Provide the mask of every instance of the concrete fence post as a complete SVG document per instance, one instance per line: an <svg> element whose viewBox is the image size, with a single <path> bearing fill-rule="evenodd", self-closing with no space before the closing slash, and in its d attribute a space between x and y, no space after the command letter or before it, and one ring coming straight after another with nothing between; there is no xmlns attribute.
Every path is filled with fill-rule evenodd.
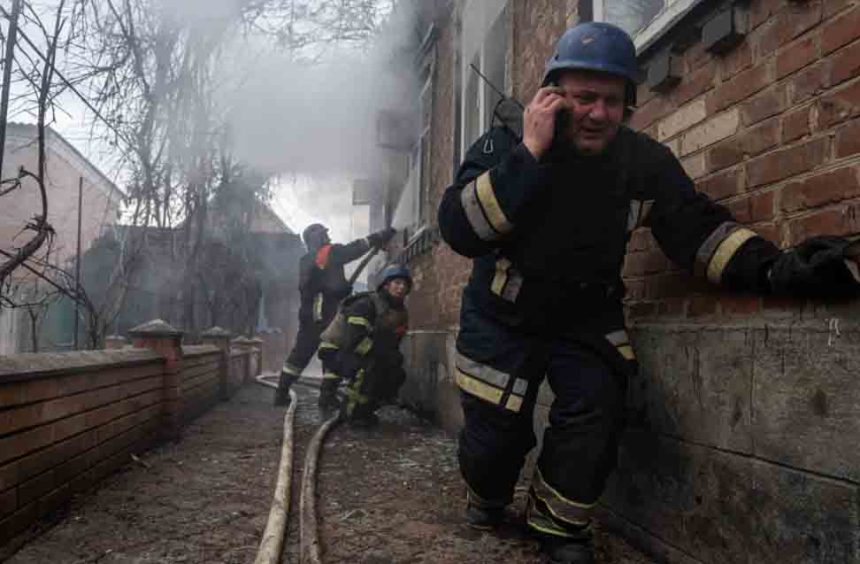
<svg viewBox="0 0 860 564"><path fill-rule="evenodd" d="M263 356L264 340L258 337L254 337L249 340L251 344L253 352L253 356L256 358L256 362L254 363L251 378L255 378L263 373Z"/></svg>
<svg viewBox="0 0 860 564"><path fill-rule="evenodd" d="M180 435L181 421L181 393L180 382L182 367L182 332L177 330L162 320L156 319L133 328L129 332L134 348L149 348L164 357L162 427L162 438L166 440L178 440Z"/></svg>
<svg viewBox="0 0 860 564"><path fill-rule="evenodd" d="M215 346L220 350L219 367L219 394L222 401L228 400L230 396L229 376L230 364L230 346L231 333L225 329L215 326L206 331L201 334L201 342L204 344L210 344Z"/></svg>
<svg viewBox="0 0 860 564"><path fill-rule="evenodd" d="M241 352L246 353L244 356L245 361L243 374L242 375L242 384L246 383L252 380L250 356L253 354L253 342L249 339L243 336L241 336L232 340L232 344L238 348Z"/></svg>

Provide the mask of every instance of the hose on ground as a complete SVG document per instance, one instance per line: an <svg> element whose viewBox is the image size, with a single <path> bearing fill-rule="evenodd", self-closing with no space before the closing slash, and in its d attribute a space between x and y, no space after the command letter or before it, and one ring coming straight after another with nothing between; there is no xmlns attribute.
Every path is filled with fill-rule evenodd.
<svg viewBox="0 0 860 564"><path fill-rule="evenodd" d="M275 564L279 562L285 538L285 534L290 502L290 488L293 464L293 436L294 422L297 403L297 394L290 389L290 404L284 418L284 430L280 461L278 466L276 486L267 522L254 564ZM257 376L257 382L268 387L278 388L276 384L264 380L262 376Z"/></svg>
<svg viewBox="0 0 860 564"><path fill-rule="evenodd" d="M315 481L321 447L328 432L341 420L338 412L327 420L318 429L309 443L304 465L300 498L300 562L311 564L322 564L321 551L317 521Z"/></svg>

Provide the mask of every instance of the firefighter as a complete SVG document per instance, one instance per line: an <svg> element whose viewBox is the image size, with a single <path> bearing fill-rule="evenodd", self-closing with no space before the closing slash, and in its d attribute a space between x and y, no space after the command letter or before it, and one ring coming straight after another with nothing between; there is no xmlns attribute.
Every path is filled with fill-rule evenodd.
<svg viewBox="0 0 860 564"><path fill-rule="evenodd" d="M321 405L330 408L339 405L336 395L337 386L343 378L348 381L343 413L347 420L358 426L372 426L378 422L375 412L382 403L392 403L405 379L402 355L399 350L400 342L408 327L408 315L404 301L411 289L412 279L407 267L399 265L390 265L383 271L376 291L358 294L345 300L331 325L323 332L319 355L323 363L324 377L321 393Z"/></svg>
<svg viewBox="0 0 860 564"><path fill-rule="evenodd" d="M455 374L461 393L465 422L459 438L458 459L468 489L466 519L474 527L491 528L502 520L526 455L536 443L531 419L539 384L545 375L555 395L528 497L526 518L529 529L538 535L550 562L592 563L591 514L615 465L627 382L636 369L635 355L623 323L621 268L631 231L647 225L666 256L685 269L729 290L796 296L856 295L860 284L844 238L816 237L784 252L735 220L727 210L699 193L669 148L623 125L634 104L638 71L634 44L624 30L597 22L576 25L562 35L546 68L542 85L524 111L521 139L508 128L492 128L471 147L440 204L438 219L444 240L458 253L473 259L472 274L463 292Z"/></svg>
<svg viewBox="0 0 860 564"><path fill-rule="evenodd" d="M372 248L383 248L396 232L391 227L344 245L330 243L328 229L320 224L312 224L303 231L302 237L308 251L300 260L300 293L299 328L295 344L283 366L275 396L275 405L285 405L289 403L289 388L300 376L319 346L321 333L331 321L341 300L349 295L352 289L344 274L345 265L359 258Z"/></svg>

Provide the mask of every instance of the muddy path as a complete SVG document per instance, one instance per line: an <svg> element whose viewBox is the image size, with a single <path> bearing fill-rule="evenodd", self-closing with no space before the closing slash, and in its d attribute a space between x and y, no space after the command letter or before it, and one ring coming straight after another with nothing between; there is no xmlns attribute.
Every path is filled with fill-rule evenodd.
<svg viewBox="0 0 860 564"><path fill-rule="evenodd" d="M73 500L67 508L41 523L39 533L7 561L14 564L57 563L248 563L254 559L267 518L278 464L284 409L271 407L272 389L247 385L231 401L220 404L185 428L181 441L143 453L92 491ZM319 510L324 562L395 563L540 562L537 544L526 535L521 523L523 495L518 495L508 523L495 533L480 533L462 524L465 490L457 472L455 439L405 411L390 406L381 410L381 426L369 431L340 426L329 435L320 465ZM298 562L299 542L298 501L305 446L321 421L316 408L316 389L297 385L300 401L296 416L292 504L282 561ZM619 539L599 530L597 542L601 562L642 563L652 562Z"/></svg>

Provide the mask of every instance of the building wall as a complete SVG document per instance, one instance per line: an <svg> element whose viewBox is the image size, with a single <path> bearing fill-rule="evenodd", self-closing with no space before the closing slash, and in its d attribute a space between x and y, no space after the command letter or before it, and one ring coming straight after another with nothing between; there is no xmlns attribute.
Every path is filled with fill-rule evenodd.
<svg viewBox="0 0 860 564"><path fill-rule="evenodd" d="M87 163L68 146L66 141L51 131L47 137L47 167L48 221L55 230L54 245L54 256L58 264L63 264L74 257L76 251L78 206L78 179L83 177L83 205L81 241L82 250L86 250L101 233L105 227L116 222L121 196L91 165ZM27 238L15 238L27 221L41 213L41 200L36 183L31 179L24 179L22 187L13 194L5 196L0 211L0 248L9 249L14 243L22 244ZM7 143L3 164L2 179L16 178L18 169L23 166L26 170L35 173L38 167L38 159L35 127L11 123L7 131Z"/></svg>
<svg viewBox="0 0 860 564"><path fill-rule="evenodd" d="M118 217L121 195L111 183L60 136L49 130L46 137L46 189L48 201L48 222L54 230L50 256L52 264L69 269L76 254L79 180L83 176L81 248L84 253L106 227L115 223ZM22 187L0 199L0 248L8 251L25 244L33 232L21 230L35 216L41 214L41 197L35 180L24 178ZM35 126L11 123L8 126L2 174L3 179L16 178L21 167L34 174L38 168L38 155ZM24 322L26 315L23 311L4 308L0 310L0 354L9 354L29 349L29 329ZM16 273L17 280L31 281L32 277L20 268ZM46 334L55 334L61 330L43 326ZM30 291L32 285L25 283L20 290L24 293ZM46 243L38 253L44 257L49 248Z"/></svg>
<svg viewBox="0 0 860 564"><path fill-rule="evenodd" d="M628 291L627 310L641 369L630 387L628 431L621 450L620 466L604 499L602 517L651 548L662 559L691 562L860 562L860 464L855 446L860 438L860 385L857 362L858 305L728 295L712 288L671 266L646 229L633 234L624 270ZM678 83L661 94L642 86L632 126L647 132L673 149L699 189L726 206L743 222L784 248L815 234L851 235L860 232L860 4L855 0L753 0L734 4L743 39L722 56L709 54L698 37L682 46L670 33L642 56L645 68L664 50L673 46ZM461 291L470 266L441 243L411 260L417 286L410 300L414 332L403 347L412 365L405 395L452 428L460 422L450 367ZM576 2L512 0L508 88L524 103L534 94L556 37L577 18ZM454 147L444 145L454 126L442 107L451 87L443 74L436 78L435 122L432 196L436 202L449 183ZM729 3L702 3L682 25L695 31ZM450 20L437 45L440 69L456 40ZM552 395L543 392L539 414L543 418Z"/></svg>

